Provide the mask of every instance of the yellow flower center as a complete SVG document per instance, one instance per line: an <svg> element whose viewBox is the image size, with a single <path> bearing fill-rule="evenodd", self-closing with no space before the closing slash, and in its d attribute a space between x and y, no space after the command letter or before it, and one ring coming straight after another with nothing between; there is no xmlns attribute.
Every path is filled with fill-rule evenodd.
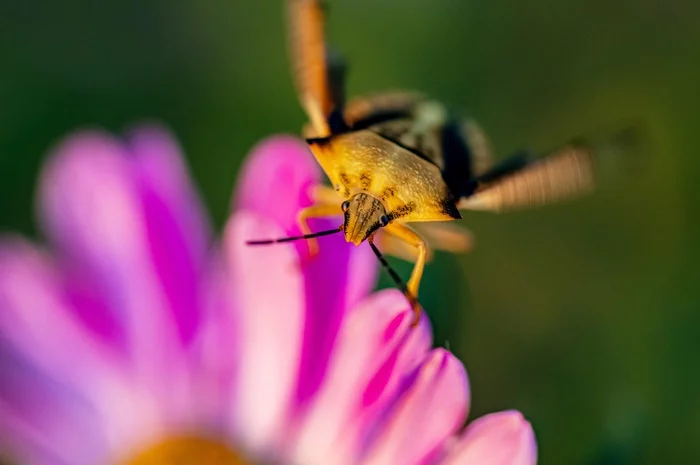
<svg viewBox="0 0 700 465"><path fill-rule="evenodd" d="M222 443L215 440L192 436L180 436L166 439L140 451L134 456L123 462L119 465L237 465L249 465L250 463L242 458L239 454Z"/></svg>

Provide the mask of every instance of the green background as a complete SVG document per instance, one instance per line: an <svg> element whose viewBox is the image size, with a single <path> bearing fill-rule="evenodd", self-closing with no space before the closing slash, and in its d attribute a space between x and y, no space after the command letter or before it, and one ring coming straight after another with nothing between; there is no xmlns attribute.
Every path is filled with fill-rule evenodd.
<svg viewBox="0 0 700 465"><path fill-rule="evenodd" d="M663 464L700 463L700 290L698 269L700 228L700 153L700 8L691 0L618 1L330 0L329 36L350 62L349 94L392 88L417 88L468 110L486 129L500 158L521 147L543 150L578 135L629 119L645 121L650 129L647 156L631 174L603 187L593 196L561 205L508 215L468 214L463 222L476 234L477 249L461 257L439 255L427 270L422 288L423 302L433 316L438 346L447 344L465 361L472 381L473 415L506 408L518 408L535 424L542 464ZM262 137L278 132L296 133L304 120L288 74L281 1L189 1L141 0L52 2L0 0L0 229L34 234L32 206L35 179L46 150L64 133L86 125L99 125L118 132L144 118L161 120L173 128L187 153L194 177L218 226L224 223L234 179L244 154ZM396 263L403 275L410 273L409 265Z"/></svg>

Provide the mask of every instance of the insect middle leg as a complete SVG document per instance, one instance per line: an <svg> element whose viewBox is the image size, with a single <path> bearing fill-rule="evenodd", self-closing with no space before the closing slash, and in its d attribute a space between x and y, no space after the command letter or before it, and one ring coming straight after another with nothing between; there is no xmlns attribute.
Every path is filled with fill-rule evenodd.
<svg viewBox="0 0 700 465"><path fill-rule="evenodd" d="M399 223L392 223L383 228L385 232L398 239L403 241L417 250L417 256L414 267L407 285L406 292L408 293L407 297L413 304L414 317L413 324L417 324L420 318L421 310L420 305L417 304L418 291L424 268L428 254L428 246L424 239L409 227Z"/></svg>
<svg viewBox="0 0 700 465"><path fill-rule="evenodd" d="M430 262L433 256L433 252L437 250L453 253L463 253L469 251L473 246L473 235L463 227L451 224L451 222L427 222L411 224L411 228L424 239L428 246L426 261ZM410 244L401 239L388 234L379 229L375 240L381 247L383 254L392 255L406 261L415 263L418 258L418 250Z"/></svg>

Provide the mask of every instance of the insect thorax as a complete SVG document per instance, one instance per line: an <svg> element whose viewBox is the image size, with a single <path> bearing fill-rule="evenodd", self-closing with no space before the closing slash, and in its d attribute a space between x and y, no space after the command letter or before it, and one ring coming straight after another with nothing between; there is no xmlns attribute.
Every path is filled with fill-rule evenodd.
<svg viewBox="0 0 700 465"><path fill-rule="evenodd" d="M328 176L333 186L346 200L358 193L366 193L382 202L385 208L387 216L392 220L399 219L403 221L441 221L460 218L454 199L443 178L438 166L403 147L370 130L359 130L330 137L326 139L311 141L310 146L316 158Z"/></svg>

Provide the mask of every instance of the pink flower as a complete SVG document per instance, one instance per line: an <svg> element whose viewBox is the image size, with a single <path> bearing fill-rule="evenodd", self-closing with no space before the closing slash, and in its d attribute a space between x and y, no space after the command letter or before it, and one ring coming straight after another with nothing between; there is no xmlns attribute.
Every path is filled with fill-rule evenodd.
<svg viewBox="0 0 700 465"><path fill-rule="evenodd" d="M518 412L502 412L478 419L460 433L469 405L468 381L463 365L444 349L431 349L430 329L425 318L415 330L410 328L411 312L403 296L395 289L370 295L378 266L369 248L345 244L342 235L320 238L321 254L311 262L299 260L306 244L246 247L246 239L274 237L295 232L295 213L309 202L306 189L321 177L304 144L289 137L274 137L256 148L243 169L236 199L236 209L226 227L221 244L216 244L177 147L165 130L151 127L138 129L124 142L100 132L83 132L63 141L50 158L40 181L39 214L50 244L46 249L16 236L0 239L0 447L27 464L166 463L176 457L182 463L252 463L271 460L287 464L535 464L536 449L531 428ZM315 228L334 226L333 221L317 221Z"/></svg>

